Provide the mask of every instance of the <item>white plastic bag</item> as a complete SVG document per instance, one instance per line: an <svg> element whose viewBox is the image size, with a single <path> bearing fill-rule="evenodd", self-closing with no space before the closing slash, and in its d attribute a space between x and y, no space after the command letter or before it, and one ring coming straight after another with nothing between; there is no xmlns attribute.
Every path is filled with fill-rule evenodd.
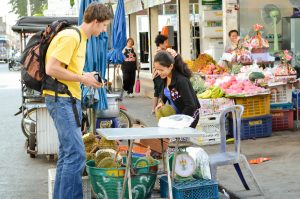
<svg viewBox="0 0 300 199"><path fill-rule="evenodd" d="M161 117L159 120L158 125L159 127L172 128L185 128L190 126L194 120L194 118L190 116L181 114L175 114L177 115L173 115L166 117Z"/></svg>
<svg viewBox="0 0 300 199"><path fill-rule="evenodd" d="M195 160L196 166L196 168L193 175L199 178L206 179L211 179L211 174L209 164L209 158L207 154L202 148L198 147L189 147L188 146L187 151L191 157Z"/></svg>

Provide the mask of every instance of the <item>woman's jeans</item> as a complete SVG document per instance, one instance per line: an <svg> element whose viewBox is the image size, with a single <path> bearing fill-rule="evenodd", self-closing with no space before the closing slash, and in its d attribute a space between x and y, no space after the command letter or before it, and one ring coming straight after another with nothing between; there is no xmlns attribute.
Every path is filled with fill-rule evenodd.
<svg viewBox="0 0 300 199"><path fill-rule="evenodd" d="M74 114L72 108L72 103L70 97L57 97L57 101L55 103L55 96L46 96L45 100L48 110L50 114L53 119L55 126L57 130L59 142L59 151L57 164L55 181L53 199L83 199L82 186L82 177L83 169L85 165L85 153L84 146L82 138L81 128L77 126ZM81 122L82 111L81 106L81 102L78 100L76 100L76 104L79 116Z"/></svg>

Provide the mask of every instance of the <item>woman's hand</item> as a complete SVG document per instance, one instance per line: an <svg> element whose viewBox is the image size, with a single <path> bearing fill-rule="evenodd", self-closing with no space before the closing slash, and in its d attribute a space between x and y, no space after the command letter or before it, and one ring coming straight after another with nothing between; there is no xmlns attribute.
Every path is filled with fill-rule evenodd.
<svg viewBox="0 0 300 199"><path fill-rule="evenodd" d="M171 55L174 59L177 55L177 52L173 49L171 48L167 48L166 51L171 54Z"/></svg>
<svg viewBox="0 0 300 199"><path fill-rule="evenodd" d="M162 109L163 103L162 102L158 103L158 104L155 109L155 112L159 110L161 107Z"/></svg>

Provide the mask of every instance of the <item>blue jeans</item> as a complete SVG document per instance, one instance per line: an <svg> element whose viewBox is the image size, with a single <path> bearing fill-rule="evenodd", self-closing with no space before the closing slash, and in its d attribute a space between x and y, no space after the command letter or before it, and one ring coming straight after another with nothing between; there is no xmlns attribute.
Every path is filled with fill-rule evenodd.
<svg viewBox="0 0 300 199"><path fill-rule="evenodd" d="M56 172L55 183L54 188L53 199L83 199L82 186L82 177L83 169L85 165L85 153L84 146L82 138L81 128L77 126L74 114L72 108L72 103L70 98L62 97L58 97L56 103L54 96L46 96L45 100L48 110L50 114L53 119L55 126L57 130L59 142L59 151ZM78 112L80 117L80 122L82 118L81 102L78 100L76 100L76 104Z"/></svg>

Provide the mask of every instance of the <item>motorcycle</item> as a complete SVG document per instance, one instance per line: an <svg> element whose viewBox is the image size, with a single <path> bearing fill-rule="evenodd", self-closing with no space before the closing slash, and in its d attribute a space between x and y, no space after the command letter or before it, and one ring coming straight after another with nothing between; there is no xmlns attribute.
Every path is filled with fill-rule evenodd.
<svg viewBox="0 0 300 199"><path fill-rule="evenodd" d="M16 53L11 57L9 58L8 63L8 67L9 71L17 71L21 70L22 63L21 65L20 60L21 53L19 52L18 52Z"/></svg>

